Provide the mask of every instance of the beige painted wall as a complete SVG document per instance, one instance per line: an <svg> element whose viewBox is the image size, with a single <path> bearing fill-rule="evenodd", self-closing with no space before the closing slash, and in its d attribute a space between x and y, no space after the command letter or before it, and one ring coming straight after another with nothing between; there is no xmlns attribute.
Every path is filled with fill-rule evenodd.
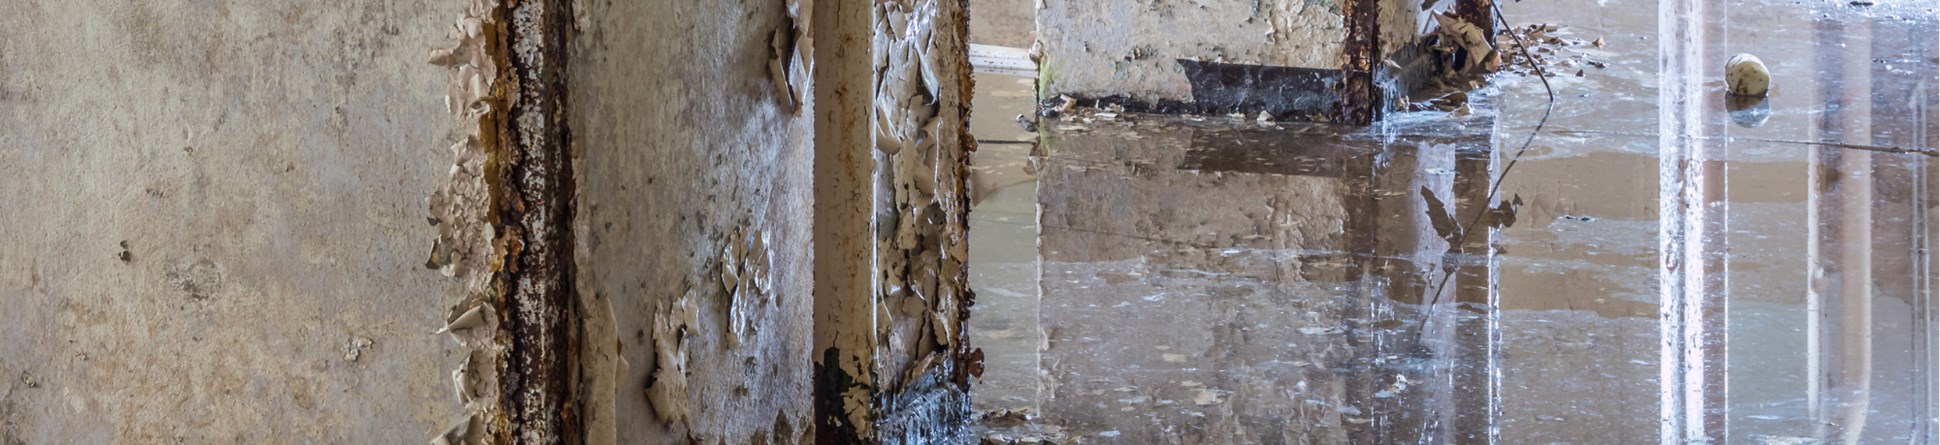
<svg viewBox="0 0 1940 445"><path fill-rule="evenodd" d="M458 360L448 339L430 334L441 322L446 279L422 266L431 241L424 198L447 171L451 125L442 104L444 70L425 64L427 50L441 43L460 2L351 0L342 2L70 1L0 1L0 168L11 173L0 178L0 276L0 377L0 443L411 443L425 440L458 413L446 371ZM126 240L128 260L117 259Z"/></svg>

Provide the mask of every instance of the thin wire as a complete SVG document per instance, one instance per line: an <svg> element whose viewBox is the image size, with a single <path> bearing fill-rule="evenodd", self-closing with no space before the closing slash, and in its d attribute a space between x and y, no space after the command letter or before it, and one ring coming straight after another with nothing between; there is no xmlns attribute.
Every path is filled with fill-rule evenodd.
<svg viewBox="0 0 1940 445"><path fill-rule="evenodd" d="M1841 143L1742 137L1685 136L1699 140L1715 140L1731 142L1741 141L1830 147L1898 154L1914 154L1932 157L1940 157L1940 152L1930 148L1909 148L1894 146L1887 146ZM1651 134L1641 133L1588 130L1558 130L1551 134L1568 135L1572 136L1594 134L1625 136L1656 136Z"/></svg>
<svg viewBox="0 0 1940 445"><path fill-rule="evenodd" d="M1497 197L1503 182L1531 146L1535 138L1540 134L1553 112L1556 99L1552 86L1547 80L1548 74L1536 61L1527 44L1510 24L1506 20L1498 3L1491 3L1496 19L1516 42L1525 60L1535 72L1541 81L1547 95L1545 112L1525 141L1505 166L1501 174L1495 178L1483 206L1451 246L1451 252L1464 248L1468 236L1481 221L1484 216L1490 213L1493 209L1490 205ZM1421 325L1425 328L1427 321L1434 313L1449 280L1455 273L1444 263L1444 273L1435 291L1427 302ZM1420 336L1420 330L1417 330L1417 340Z"/></svg>

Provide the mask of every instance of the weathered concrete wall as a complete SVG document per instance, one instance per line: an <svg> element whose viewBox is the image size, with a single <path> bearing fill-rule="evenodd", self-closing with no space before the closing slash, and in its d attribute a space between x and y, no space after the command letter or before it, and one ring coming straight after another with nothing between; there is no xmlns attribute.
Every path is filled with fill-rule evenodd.
<svg viewBox="0 0 1940 445"><path fill-rule="evenodd" d="M448 174L453 126L441 103L445 73L424 63L427 50L446 41L446 29L463 5L454 1L243 2L0 1L0 168L14 173L0 179L0 299L9 303L0 320L0 443L421 443L458 415L447 371L460 359L449 340L431 334L443 316L444 279L422 267L431 236L425 225L424 195Z"/></svg>
<svg viewBox="0 0 1940 445"><path fill-rule="evenodd" d="M585 2L572 68L573 129L582 158L583 214L589 229L590 296L611 302L621 359L614 413L620 443L668 443L691 439L706 443L799 443L809 431L812 315L811 190L813 103L795 104L791 97L806 91L807 70L795 56L797 45L775 45L777 29L801 44L809 3L791 17L790 2ZM778 52L794 88L778 88L769 64Z"/></svg>
<svg viewBox="0 0 1940 445"><path fill-rule="evenodd" d="M539 392L571 396L472 423L469 430L508 440L504 422L583 422L589 443L800 443L810 434L812 315L815 139L811 3L574 3L570 55L564 85L515 78L532 66L517 38L479 38L524 25L518 4L458 0L395 5L364 2L318 7L284 3L0 4L0 167L33 174L0 181L10 248L0 252L0 293L18 305L0 323L18 342L0 342L0 438L7 442L417 442L438 435L483 406L535 387L533 379L569 382ZM855 374L897 373L893 387L868 387L864 422L911 441L945 430L966 413L971 356L959 328L968 303L963 270L968 81L962 1L894 2L864 12L841 48L864 69L846 72L856 90L833 91L856 113L828 127L861 130L852 151L859 242L830 247L870 261L855 269L869 317L833 327L871 342ZM506 378L529 334L505 323L522 301L503 297L555 286L570 286L580 327L567 327L567 376ZM566 175L534 175L521 102L535 97L565 107L536 113L534 119L568 118L572 155ZM536 284L518 278L536 272L519 254L570 259L576 271ZM538 227L567 231L549 239L519 238ZM431 335L449 320L458 335Z"/></svg>
<svg viewBox="0 0 1940 445"><path fill-rule="evenodd" d="M974 43L1023 48L1029 48L1035 41L1035 22L1037 1L1033 0L970 0L969 7L971 19L969 25L970 41Z"/></svg>
<svg viewBox="0 0 1940 445"><path fill-rule="evenodd" d="M1365 123L1382 115L1389 55L1402 52L1435 24L1432 15L1423 11L1447 11L1487 3L1481 0L1450 0L1419 2L1404 0L1264 0L1244 2L1109 0L1105 1L1043 0L1037 14L1040 99L1070 96L1088 105L1095 99L1119 103L1137 111L1201 114L1242 113L1251 116L1265 112L1277 119Z"/></svg>
<svg viewBox="0 0 1940 445"><path fill-rule="evenodd" d="M1192 101L1192 89L1177 59L1194 59L1202 61L1337 70L1342 68L1343 43L1347 37L1341 0L1266 0L1250 2L1207 2L1176 0L1146 1L1124 0L1044 0L1038 15L1038 30L1043 52L1040 77L1046 97L1064 94L1086 97L1126 95L1150 101L1169 100Z"/></svg>

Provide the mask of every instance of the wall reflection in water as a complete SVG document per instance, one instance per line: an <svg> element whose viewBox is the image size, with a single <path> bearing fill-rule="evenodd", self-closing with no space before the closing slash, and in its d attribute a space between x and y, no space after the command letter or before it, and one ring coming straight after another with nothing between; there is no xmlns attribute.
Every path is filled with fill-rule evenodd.
<svg viewBox="0 0 1940 445"><path fill-rule="evenodd" d="M1661 20L1666 9L1597 9L1574 2L1519 4L1511 13L1576 24L1579 38L1648 44L1646 51L1610 52L1608 72L1553 80L1564 96L1549 127L1491 200L1489 188L1541 110L1542 89L1527 78L1506 78L1496 99L1465 119L1408 115L1379 132L1320 126L1261 127L1249 120L1139 116L1044 121L1036 137L981 120L980 138L1004 131L1040 145L989 144L979 153L972 268L980 299L971 332L992 362L974 397L984 408L1032 408L1041 416L1030 429L1101 443L1940 443L1940 367L1933 263L1936 165L1932 157L1811 143L1908 147L1940 146L1932 11L1816 10L1817 6L1755 1L1722 6L1709 0L1689 21ZM1715 61L1755 41L1782 83L1755 122L1728 115ZM980 83L978 116L1028 113L1029 83L991 77ZM1016 102L990 114L992 97ZM1923 20L1880 20L1897 11ZM1777 35L1761 29L1811 30ZM1683 35L1675 45L1652 39Z"/></svg>
<svg viewBox="0 0 1940 445"><path fill-rule="evenodd" d="M1042 326L1049 340L1043 355L1046 422L1136 443L1304 443L1478 443L1495 441L1499 379L1493 231L1488 220L1465 237L1461 232L1469 218L1487 209L1488 180L1495 170L1486 118L1444 127L1388 143L1313 127L1288 130L1231 127L1230 123L1150 122L1070 126L1047 137L1039 178ZM1420 309L1435 300L1440 310Z"/></svg>

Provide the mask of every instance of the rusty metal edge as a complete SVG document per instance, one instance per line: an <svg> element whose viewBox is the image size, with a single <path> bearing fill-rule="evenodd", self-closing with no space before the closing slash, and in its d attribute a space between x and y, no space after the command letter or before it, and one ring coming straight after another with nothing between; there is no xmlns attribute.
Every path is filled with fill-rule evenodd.
<svg viewBox="0 0 1940 445"><path fill-rule="evenodd" d="M1345 18L1346 36L1344 40L1342 59L1343 80L1339 100L1339 116L1341 122L1354 125L1367 125L1380 119L1383 101L1380 89L1376 85L1375 72L1380 49L1379 7L1378 0L1343 0L1342 11Z"/></svg>
<svg viewBox="0 0 1940 445"><path fill-rule="evenodd" d="M571 0L515 0L501 9L504 36L509 107L499 118L500 139L509 146L494 182L505 192L497 210L504 235L511 240L506 267L497 278L506 297L499 301L508 348L506 360L501 361L501 409L507 424L494 439L500 443L579 443L583 437L574 394L578 376L578 304L573 273L573 178L568 120L567 61L573 14Z"/></svg>

